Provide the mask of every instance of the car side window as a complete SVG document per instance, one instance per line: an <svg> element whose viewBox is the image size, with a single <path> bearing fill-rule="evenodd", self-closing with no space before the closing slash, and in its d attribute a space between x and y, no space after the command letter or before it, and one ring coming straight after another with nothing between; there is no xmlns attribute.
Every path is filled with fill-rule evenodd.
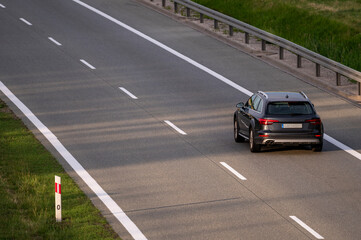
<svg viewBox="0 0 361 240"><path fill-rule="evenodd" d="M260 100L256 106L255 109L257 112L262 112L263 104L263 100L260 98L259 97Z"/></svg>
<svg viewBox="0 0 361 240"><path fill-rule="evenodd" d="M254 110L255 109L254 106L254 101L256 97L256 95L252 95L254 96L250 97L246 104L246 107L250 108Z"/></svg>
<svg viewBox="0 0 361 240"><path fill-rule="evenodd" d="M259 112L260 106L259 106L262 99L258 96L256 96L253 103L254 109L253 107L254 110Z"/></svg>

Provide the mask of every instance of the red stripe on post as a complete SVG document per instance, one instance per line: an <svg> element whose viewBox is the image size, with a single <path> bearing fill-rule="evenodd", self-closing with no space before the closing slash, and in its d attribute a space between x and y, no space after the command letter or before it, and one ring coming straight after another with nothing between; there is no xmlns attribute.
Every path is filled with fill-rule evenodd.
<svg viewBox="0 0 361 240"><path fill-rule="evenodd" d="M55 193L57 193L57 183L55 183Z"/></svg>
<svg viewBox="0 0 361 240"><path fill-rule="evenodd" d="M61 194L61 184L59 184L59 194Z"/></svg>

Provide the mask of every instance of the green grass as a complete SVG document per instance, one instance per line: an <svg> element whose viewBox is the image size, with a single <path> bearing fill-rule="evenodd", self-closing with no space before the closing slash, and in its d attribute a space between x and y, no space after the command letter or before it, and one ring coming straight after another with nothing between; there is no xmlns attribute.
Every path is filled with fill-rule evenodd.
<svg viewBox="0 0 361 240"><path fill-rule="evenodd" d="M43 146L23 124L23 123L12 114L4 103L0 99L0 223L0 239L120 239L87 197L64 171L56 160ZM63 220L60 224L55 222L54 195L54 175L62 177L62 214Z"/></svg>
<svg viewBox="0 0 361 240"><path fill-rule="evenodd" d="M193 0L196 2L274 34L280 36L336 61L355 69L361 71L361 0L257 0Z"/></svg>

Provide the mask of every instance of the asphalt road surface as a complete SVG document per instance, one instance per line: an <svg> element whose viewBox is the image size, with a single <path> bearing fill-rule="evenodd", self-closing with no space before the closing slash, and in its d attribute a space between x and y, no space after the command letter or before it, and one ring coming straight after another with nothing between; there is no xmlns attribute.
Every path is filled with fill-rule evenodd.
<svg viewBox="0 0 361 240"><path fill-rule="evenodd" d="M124 212L147 239L354 239L361 239L361 159L359 155L361 147L361 109L338 97L307 84L259 60L151 10L135 1L127 0L84 0L84 2L119 21L115 22L72 0L0 0L0 81L19 98L54 135ZM326 140L323 152L316 153L304 148L289 148L271 149L255 154L250 153L247 143L234 143L232 121L236 103L248 100L248 95L189 62L118 24L121 22L131 27L252 92L259 90L292 91L304 91L311 99L323 120L325 133L359 153L352 155ZM83 189L123 239L132 239L130 234L107 207L51 144L1 90L0 95L33 131ZM226 167L229 166L243 176L238 177ZM166 120L178 127L179 131L169 125Z"/></svg>

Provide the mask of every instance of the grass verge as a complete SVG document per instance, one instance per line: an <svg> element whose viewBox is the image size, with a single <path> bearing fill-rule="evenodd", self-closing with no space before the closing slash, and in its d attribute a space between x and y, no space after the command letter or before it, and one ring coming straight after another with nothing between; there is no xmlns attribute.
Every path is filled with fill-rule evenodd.
<svg viewBox="0 0 361 240"><path fill-rule="evenodd" d="M193 0L196 2L269 32L282 37L320 54L357 70L361 71L361 0L226 0L222 1L208 0Z"/></svg>
<svg viewBox="0 0 361 240"><path fill-rule="evenodd" d="M0 223L0 239L120 239L88 198L65 172L57 161L44 147L24 125L20 120L16 118L5 104L0 99ZM54 175L62 177L62 214L63 220L60 224L55 222L54 193Z"/></svg>

